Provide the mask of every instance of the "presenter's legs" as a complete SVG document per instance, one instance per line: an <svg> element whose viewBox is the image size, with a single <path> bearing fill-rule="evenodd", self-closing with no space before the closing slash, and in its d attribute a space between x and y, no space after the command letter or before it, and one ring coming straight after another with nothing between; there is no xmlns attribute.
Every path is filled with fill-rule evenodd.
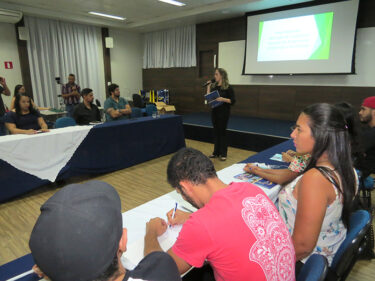
<svg viewBox="0 0 375 281"><path fill-rule="evenodd" d="M214 114L212 114L212 119L214 135L214 150L213 155L222 157L226 158L227 156L227 142L226 131L229 118L229 111L228 113Z"/></svg>
<svg viewBox="0 0 375 281"><path fill-rule="evenodd" d="M213 126L214 142L214 150L212 155L210 156L214 156L212 158L221 156L220 155L220 139L219 134L220 136L219 128L220 124L219 123L219 117L217 114L211 113L212 122Z"/></svg>
<svg viewBox="0 0 375 281"><path fill-rule="evenodd" d="M223 159L223 157L226 158L227 156L227 149L228 151L227 142L227 127L229 116L229 114L221 117L219 124L219 154Z"/></svg>

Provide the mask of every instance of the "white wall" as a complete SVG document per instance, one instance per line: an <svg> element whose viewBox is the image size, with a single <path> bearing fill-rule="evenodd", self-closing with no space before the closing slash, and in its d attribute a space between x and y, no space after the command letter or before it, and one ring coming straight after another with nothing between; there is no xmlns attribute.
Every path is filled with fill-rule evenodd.
<svg viewBox="0 0 375 281"><path fill-rule="evenodd" d="M247 85L313 85L336 86L374 87L375 85L375 36L375 28L361 28L357 30L357 35L355 61L355 68L356 74L348 75L304 75L282 76L274 76L271 78L267 76L241 75L244 61L245 47L245 40L219 43L219 67L225 68L228 72L230 84Z"/></svg>
<svg viewBox="0 0 375 281"><path fill-rule="evenodd" d="M138 93L141 88L142 90L142 77L143 55L143 46L142 35L138 33L134 33L119 29L115 29L109 28L109 36L113 38L114 44L114 48L110 50L112 82L118 84L120 88L121 95L127 99L132 99L132 93Z"/></svg>
<svg viewBox="0 0 375 281"><path fill-rule="evenodd" d="M18 51L16 33L14 24L0 23L0 28L1 32L0 39L0 76L5 77L8 86L13 96L14 87L18 84L22 84L22 78ZM13 61L13 69L5 69L4 61ZM11 97L7 97L2 95L3 101L9 108L10 106Z"/></svg>

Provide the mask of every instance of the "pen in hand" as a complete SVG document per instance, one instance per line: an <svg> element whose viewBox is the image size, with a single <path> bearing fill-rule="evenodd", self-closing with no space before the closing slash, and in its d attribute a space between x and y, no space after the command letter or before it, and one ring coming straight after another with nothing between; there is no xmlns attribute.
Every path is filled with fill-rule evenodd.
<svg viewBox="0 0 375 281"><path fill-rule="evenodd" d="M175 204L175 207L172 214L172 221L175 217L175 215L178 205L177 201ZM172 225L168 226L171 227L171 226Z"/></svg>

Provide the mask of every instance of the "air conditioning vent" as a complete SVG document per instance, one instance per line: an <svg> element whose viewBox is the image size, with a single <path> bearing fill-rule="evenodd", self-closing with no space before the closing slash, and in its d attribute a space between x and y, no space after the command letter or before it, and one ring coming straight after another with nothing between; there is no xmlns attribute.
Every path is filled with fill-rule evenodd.
<svg viewBox="0 0 375 281"><path fill-rule="evenodd" d="M14 23L12 24L19 22L22 18L22 12L18 11L2 9L0 9L0 22L7 23Z"/></svg>

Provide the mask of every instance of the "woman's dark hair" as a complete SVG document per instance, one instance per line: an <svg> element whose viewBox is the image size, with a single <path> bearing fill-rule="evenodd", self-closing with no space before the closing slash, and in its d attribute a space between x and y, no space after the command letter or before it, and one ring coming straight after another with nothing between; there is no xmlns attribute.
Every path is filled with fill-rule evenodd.
<svg viewBox="0 0 375 281"><path fill-rule="evenodd" d="M315 142L313 150L311 154L311 158L304 172L316 167L317 162L323 153L327 153L328 159L333 166L341 181L341 185L339 189L343 196L343 201L342 220L345 226L348 227L349 219L352 209L352 205L356 190L356 180L353 168L351 153L350 138L347 124L342 113L335 107L326 103L321 103L310 105L301 112L309 117L309 125Z"/></svg>
<svg viewBox="0 0 375 281"><path fill-rule="evenodd" d="M19 90L23 87L23 85L19 84L15 86L14 93L14 97L15 97L19 94Z"/></svg>
<svg viewBox="0 0 375 281"><path fill-rule="evenodd" d="M352 154L352 158L355 168L361 169L364 158L364 148L362 144L361 136L360 131L360 123L358 115L351 104L346 102L341 102L333 105L340 110L344 117L347 124L350 137L351 150Z"/></svg>
<svg viewBox="0 0 375 281"><path fill-rule="evenodd" d="M28 97L30 101L29 110L31 114L35 114L36 112L36 111L32 104L31 99L29 95L25 93L21 93L15 96L15 107L16 113L20 115L21 114L21 110L20 103L21 97Z"/></svg>

